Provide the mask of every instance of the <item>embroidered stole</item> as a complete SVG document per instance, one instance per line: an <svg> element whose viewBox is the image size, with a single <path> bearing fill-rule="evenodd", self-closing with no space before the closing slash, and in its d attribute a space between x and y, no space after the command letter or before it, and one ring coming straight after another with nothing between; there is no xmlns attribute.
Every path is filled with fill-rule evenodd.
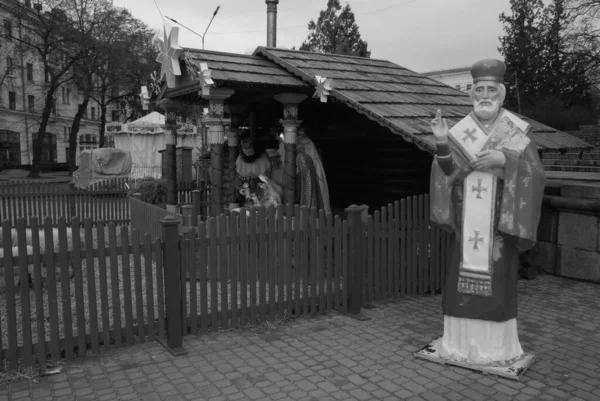
<svg viewBox="0 0 600 401"><path fill-rule="evenodd" d="M493 251L496 189L498 177L492 173L480 171L471 171L464 180L463 187L462 228L461 244L462 248L459 270L458 291L462 293L491 297L492 293L492 255ZM524 135L528 130L528 124L510 112L502 109L494 124L489 127L483 126L477 118L471 113L450 129L450 139L454 144L459 153L468 163L476 158L477 153L487 149L497 149L504 148L507 124L511 127L510 131L526 145L530 140Z"/></svg>

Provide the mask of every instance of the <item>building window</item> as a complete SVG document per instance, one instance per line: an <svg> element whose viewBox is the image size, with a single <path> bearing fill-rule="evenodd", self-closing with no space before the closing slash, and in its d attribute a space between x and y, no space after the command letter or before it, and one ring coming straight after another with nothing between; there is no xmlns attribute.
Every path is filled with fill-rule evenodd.
<svg viewBox="0 0 600 401"><path fill-rule="evenodd" d="M70 96L71 92L70 88L67 88L66 94L66 98L67 104L70 104Z"/></svg>
<svg viewBox="0 0 600 401"><path fill-rule="evenodd" d="M13 37L12 32L12 25L11 21L7 20L4 20L4 32L6 40L12 40Z"/></svg>
<svg viewBox="0 0 600 401"><path fill-rule="evenodd" d="M34 113L35 111L35 99L33 95L28 95L28 109L30 113Z"/></svg>
<svg viewBox="0 0 600 401"><path fill-rule="evenodd" d="M16 110L16 92L9 91L9 109L14 110Z"/></svg>
<svg viewBox="0 0 600 401"><path fill-rule="evenodd" d="M86 107L83 111L83 112L82 118L84 119L88 119L88 116L87 109Z"/></svg>
<svg viewBox="0 0 600 401"><path fill-rule="evenodd" d="M461 88L461 86L459 85L455 85L455 88L458 90L462 89Z"/></svg>
<svg viewBox="0 0 600 401"><path fill-rule="evenodd" d="M66 91L64 87L61 88L62 94L62 103L65 104L66 104Z"/></svg>
<svg viewBox="0 0 600 401"><path fill-rule="evenodd" d="M86 150L94 149L98 148L98 139L96 135L90 134L83 134L79 136L79 150L80 152Z"/></svg>
<svg viewBox="0 0 600 401"><path fill-rule="evenodd" d="M28 81L33 81L33 64L29 63L27 63L26 66L27 73L27 77Z"/></svg>
<svg viewBox="0 0 600 401"><path fill-rule="evenodd" d="M111 121L114 122L118 122L119 120L119 111L117 110L112 110L111 113Z"/></svg>
<svg viewBox="0 0 600 401"><path fill-rule="evenodd" d="M8 76L12 76L14 71L14 65L13 58L11 57L7 57L7 68L6 73Z"/></svg>
<svg viewBox="0 0 600 401"><path fill-rule="evenodd" d="M95 107L91 107L91 120L96 120L96 109Z"/></svg>
<svg viewBox="0 0 600 401"><path fill-rule="evenodd" d="M65 127L67 126L63 127L64 131L63 136L64 134L64 140L67 141L68 141L71 133L71 127Z"/></svg>
<svg viewBox="0 0 600 401"><path fill-rule="evenodd" d="M52 99L51 108L51 113L54 115L58 114L57 113L56 103L56 99Z"/></svg>
<svg viewBox="0 0 600 401"><path fill-rule="evenodd" d="M468 91L470 91L472 87L472 84L467 84L466 89Z"/></svg>

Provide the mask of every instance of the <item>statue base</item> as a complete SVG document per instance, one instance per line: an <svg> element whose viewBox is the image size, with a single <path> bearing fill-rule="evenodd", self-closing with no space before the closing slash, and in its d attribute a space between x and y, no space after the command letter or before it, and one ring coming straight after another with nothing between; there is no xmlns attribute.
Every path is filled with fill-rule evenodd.
<svg viewBox="0 0 600 401"><path fill-rule="evenodd" d="M490 374L513 380L519 381L521 377L525 372L533 363L535 359L535 355L526 353L522 358L509 365L503 366L495 366L491 364L481 365L458 361L443 357L439 353L436 349L434 344L442 341L436 340L426 345L418 351L414 353L415 357L425 359L436 363L443 364L453 365L480 372L484 374Z"/></svg>

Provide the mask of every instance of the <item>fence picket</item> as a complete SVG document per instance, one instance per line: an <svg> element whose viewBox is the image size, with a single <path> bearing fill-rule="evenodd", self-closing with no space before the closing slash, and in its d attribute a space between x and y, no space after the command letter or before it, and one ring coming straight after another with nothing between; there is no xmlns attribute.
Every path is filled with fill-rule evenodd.
<svg viewBox="0 0 600 401"><path fill-rule="evenodd" d="M329 278L326 278L327 284L327 309L330 310L334 309L335 307L333 303L334 298L333 294L333 290L335 279L334 269L333 264L333 234L334 236L333 227L333 216L330 212L326 216L326 239L325 243L326 249L326 260L325 264L326 268L326 275Z"/></svg>
<svg viewBox="0 0 600 401"><path fill-rule="evenodd" d="M45 347L46 341L45 329L44 324L45 320L44 307L44 295L42 283L42 273L40 249L40 240L39 236L40 232L39 225L37 217L32 217L31 222L32 243L33 259L34 287L36 310L37 342L37 353L38 363L44 365L46 361L46 351ZM0 339L0 366L2 366L1 350L2 348Z"/></svg>
<svg viewBox="0 0 600 401"><path fill-rule="evenodd" d="M302 206L300 210L301 220L302 242L301 240L302 251L300 255L299 255L301 263L300 273L302 284L302 293L303 305L302 314L308 314L309 308L310 298L308 290L309 276L310 250L309 227L309 210L306 206Z"/></svg>
<svg viewBox="0 0 600 401"><path fill-rule="evenodd" d="M230 265L231 299L231 327L235 329L238 328L238 320L239 316L238 303L238 278L239 264L238 262L240 251L238 247L239 229L239 215L235 213L230 216L229 224L229 231L231 240L230 249L228 253L230 260L229 267Z"/></svg>
<svg viewBox="0 0 600 401"><path fill-rule="evenodd" d="M340 289L340 279L342 272L342 254L344 250L343 247L342 234L343 236L342 228L342 224L339 215L335 215L335 234L334 249L335 253L334 264L335 274L334 272L335 281L334 285L335 305L335 310L340 310L342 306L341 300Z"/></svg>
<svg viewBox="0 0 600 401"><path fill-rule="evenodd" d="M300 205L294 205L294 226L295 224L293 243L293 263L294 267L293 272L295 307L294 314L298 316L301 314L301 284L302 252L302 219Z"/></svg>
<svg viewBox="0 0 600 401"><path fill-rule="evenodd" d="M81 250L80 221L79 217L75 217L71 222L71 226L73 250L72 253L73 257L72 262L74 274L75 282L76 311L77 323L78 352L80 356L85 355L87 346L86 345L85 314L85 309L83 299L83 278L81 268Z"/></svg>
<svg viewBox="0 0 600 401"><path fill-rule="evenodd" d="M342 281L341 296L343 305L341 310L346 314L348 310L348 292L349 284L350 280L348 272L348 259L349 249L348 232L348 228L347 219L342 222L342 246L343 250L342 255L342 275L343 279Z"/></svg>
<svg viewBox="0 0 600 401"><path fill-rule="evenodd" d="M240 235L240 256L239 271L240 281L239 285L240 289L240 304L241 308L240 313L240 324L242 327L246 325L248 321L248 291L247 285L248 267L248 239L247 235L248 225L248 218L246 209L242 208L239 215Z"/></svg>
<svg viewBox="0 0 600 401"><path fill-rule="evenodd" d="M60 277L62 300L63 330L65 349L65 359L73 358L74 354L74 344L72 314L72 299L70 293L71 266L74 266L74 262L69 259L67 230L65 218L61 217L58 221L58 232L59 254ZM71 236L73 234L71 230Z"/></svg>
<svg viewBox="0 0 600 401"><path fill-rule="evenodd" d="M374 226L373 248L374 250L374 266L377 266L377 270L375 273L375 300L379 301L383 299L383 294L382 289L384 281L385 282L382 278L381 259L382 254L381 249L381 235L382 231L381 222L381 216L379 211L375 210L373 214Z"/></svg>
<svg viewBox="0 0 600 401"><path fill-rule="evenodd" d="M209 228L210 248L209 246L210 252L209 258L210 269L209 278L211 290L211 297L210 308L211 322L210 331L216 331L218 328L218 321L219 317L218 310L218 291L217 287L219 266L217 248L218 241L217 232L217 225L218 221L215 217L211 217L208 221Z"/></svg>
<svg viewBox="0 0 600 401"><path fill-rule="evenodd" d="M317 248L316 256L317 258L317 272L318 288L319 310L321 314L325 313L325 290L324 253L324 247L326 239L325 234L327 230L324 209L319 211L318 230L318 238L316 238Z"/></svg>
<svg viewBox="0 0 600 401"><path fill-rule="evenodd" d="M188 279L189 283L189 287L190 321L190 333L193 335L197 334L198 326L197 320L198 316L197 305L198 305L197 296L197 249L196 244L197 232L197 228L195 224L193 224L188 233L187 240L189 243L187 259L188 261L188 269L189 275Z"/></svg>
<svg viewBox="0 0 600 401"><path fill-rule="evenodd" d="M307 278L310 284L310 307L311 315L315 315L317 312L317 288L318 282L317 259L317 225L318 225L316 208L310 208L309 223L307 230L310 230L310 235L308 243L307 241L308 251Z"/></svg>
<svg viewBox="0 0 600 401"><path fill-rule="evenodd" d="M207 303L208 299L207 286L207 271L208 267L207 260L208 255L207 246L207 231L205 222L200 222L198 225L198 250L197 265L199 272L199 284L200 292L199 290L200 306L200 328L201 332L206 332L208 329L208 307Z"/></svg>
<svg viewBox="0 0 600 401"><path fill-rule="evenodd" d="M106 261L106 254L105 250L106 245L105 238L105 226L103 222L99 222L96 228L98 248L98 270L100 290L101 313L102 327L102 341L104 350L106 351L110 350L110 321L109 312L108 289Z"/></svg>
<svg viewBox="0 0 600 401"><path fill-rule="evenodd" d="M388 220L387 209L384 205L380 210L381 210L380 216L381 220L381 236L380 240L381 258L380 262L381 264L381 283L382 299L390 298L389 289L389 277L388 270L389 266L388 259L388 249L389 233Z"/></svg>
<svg viewBox="0 0 600 401"><path fill-rule="evenodd" d="M121 260L124 304L125 320L125 332L126 344L130 345L134 343L133 332L133 313L132 296L131 273L130 261L129 242L129 234L127 226L122 226L120 231L121 247Z"/></svg>
<svg viewBox="0 0 600 401"><path fill-rule="evenodd" d="M225 214L221 214L218 219L219 229L219 248L220 252L219 259L220 279L221 309L221 328L225 330L229 328L228 319L228 309L229 311L228 302L228 265L227 261L228 255L227 249L228 227L228 218Z"/></svg>
<svg viewBox="0 0 600 401"><path fill-rule="evenodd" d="M56 272L55 268L52 221L50 217L45 217L44 222L44 237L45 249L46 271L48 291L48 309L50 317L50 343L51 359L55 361L60 360L59 334L58 319L58 300L56 284Z"/></svg>
<svg viewBox="0 0 600 401"><path fill-rule="evenodd" d="M121 307L122 305L120 297L119 280L119 276L117 252L116 226L114 222L110 222L108 227L109 229L109 239L110 261L111 282L112 286L111 290L113 309L114 342L116 347L120 347L122 343L121 318Z"/></svg>
<svg viewBox="0 0 600 401"><path fill-rule="evenodd" d="M259 322L264 322L266 319L266 286L268 277L267 276L267 260L268 262L267 254L266 231L266 215L264 207L258 207L258 216L257 223L259 231L258 256L257 276L259 288L258 311L259 313L258 318Z"/></svg>
<svg viewBox="0 0 600 401"><path fill-rule="evenodd" d="M375 286L374 281L375 276L373 259L374 255L373 239L374 233L374 227L373 216L369 215L367 219L366 247L366 277L367 281L366 302L372 302L375 300L374 295Z"/></svg>
<svg viewBox="0 0 600 401"><path fill-rule="evenodd" d="M407 234L406 202L407 200L403 199L400 202L399 226L400 232L399 257L400 261L400 295L403 296L406 294L407 287L406 283L407 279L407 252L406 248Z"/></svg>
<svg viewBox="0 0 600 401"><path fill-rule="evenodd" d="M270 206L267 210L267 236L268 240L267 247L267 262L266 277L268 281L268 317L270 321L274 321L276 314L276 306L275 302L276 298L276 294L275 285L277 281L276 261L277 253L277 247L275 227L276 222L275 217L275 208Z"/></svg>
<svg viewBox="0 0 600 401"><path fill-rule="evenodd" d="M257 228L256 209L249 209L250 216L248 224L249 230L249 234L248 238L249 242L249 266L247 278L248 280L250 300L250 325L255 325L257 322L257 310L256 306L257 300Z"/></svg>
<svg viewBox="0 0 600 401"><path fill-rule="evenodd" d="M23 348L22 361L23 365L30 366L33 362L33 357L31 323L31 311L29 291L29 281L28 264L27 260L28 256L26 237L26 226L27 222L25 218L19 218L17 221L17 234L18 256L19 282L21 303L20 308L21 312L22 336Z"/></svg>
<svg viewBox="0 0 600 401"><path fill-rule="evenodd" d="M395 264L394 256L394 252L396 248L394 222L394 212L392 204L388 204L387 209L387 215L388 219L387 226L388 237L387 246L387 267L388 275L388 298L395 298L394 284L395 284L394 278Z"/></svg>
<svg viewBox="0 0 600 401"><path fill-rule="evenodd" d="M394 253L394 298L400 297L400 271L401 267L400 252L400 241L401 235L400 231L401 229L400 202L395 200L393 207L394 207L394 247L393 245Z"/></svg>
<svg viewBox="0 0 600 401"><path fill-rule="evenodd" d="M85 250L86 258L87 277L88 295L89 299L88 304L90 328L91 346L92 352L97 353L99 349L99 347L98 313L96 291L96 282L95 265L93 253L94 248L93 243L93 227L91 219L87 219L84 223Z"/></svg>
<svg viewBox="0 0 600 401"><path fill-rule="evenodd" d="M163 260L162 245L161 241L158 239L154 241L154 249L156 268L156 284L157 302L158 324L158 333L159 339L163 340L166 338L165 334L166 330L165 325L165 311L164 288L164 284L163 275L164 271L163 266Z"/></svg>
<svg viewBox="0 0 600 401"><path fill-rule="evenodd" d="M187 240L189 237L188 233L179 234L179 245L180 275L179 279L181 299L181 308L180 306L181 315L180 319L184 336L188 331L188 311L187 307L188 301L188 295L187 288L189 267L188 264L189 263L188 254L189 244Z"/></svg>
<svg viewBox="0 0 600 401"><path fill-rule="evenodd" d="M11 237L11 220L2 221L4 257L5 261L4 272L5 277L6 311L6 317L8 346L7 355L10 369L17 369L17 320L14 281L13 260L13 255Z"/></svg>
<svg viewBox="0 0 600 401"><path fill-rule="evenodd" d="M277 293L278 315L279 319L285 319L285 314L287 306L285 302L285 289L287 281L286 281L288 274L288 268L286 264L286 242L285 221L286 223L285 211L283 205L279 205L276 209L275 215L276 217L276 242L277 240L276 260L274 268L276 272L277 280ZM291 233L287 233L288 237Z"/></svg>
<svg viewBox="0 0 600 401"><path fill-rule="evenodd" d="M295 217L294 216L294 206L288 203L285 207L285 230L286 234L285 241L285 255L283 268L286 286L286 290L285 297L286 297L287 317L291 318L293 310L293 283L294 278L293 274L295 270L292 265L293 261L293 226Z"/></svg>
<svg viewBox="0 0 600 401"><path fill-rule="evenodd" d="M132 246L133 260L135 289L136 305L136 318L138 333L138 341L141 343L145 343L145 339L146 335L144 327L145 323L143 308L142 271L141 262L141 257L140 244L141 240L139 231L134 229L132 232Z"/></svg>

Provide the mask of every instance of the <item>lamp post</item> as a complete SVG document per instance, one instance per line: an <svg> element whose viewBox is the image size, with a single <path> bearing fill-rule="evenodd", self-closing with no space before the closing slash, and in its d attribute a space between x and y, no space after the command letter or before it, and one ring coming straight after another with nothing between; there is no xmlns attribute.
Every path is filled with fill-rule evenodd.
<svg viewBox="0 0 600 401"><path fill-rule="evenodd" d="M172 18L165 16L165 18L166 18L177 24L181 26L200 37L202 40L202 48L204 51L204 39L207 32L214 18L217 14L221 6L217 6L207 27L203 35L201 35Z"/></svg>

